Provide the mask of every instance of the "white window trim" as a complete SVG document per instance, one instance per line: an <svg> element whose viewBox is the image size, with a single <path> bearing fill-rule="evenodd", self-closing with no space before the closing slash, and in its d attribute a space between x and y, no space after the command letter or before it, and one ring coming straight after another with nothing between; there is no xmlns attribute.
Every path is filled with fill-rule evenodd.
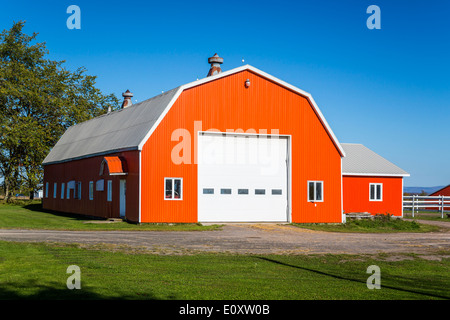
<svg viewBox="0 0 450 320"><path fill-rule="evenodd" d="M307 182L307 201L310 202L324 202L324 183L323 181L309 180ZM322 189L322 195L321 200L315 200L316 198L316 184L319 183L322 185L321 191ZM314 183L314 200L310 200L310 194L309 185L310 183Z"/></svg>
<svg viewBox="0 0 450 320"><path fill-rule="evenodd" d="M89 200L93 200L94 198L94 183L95 182L91 181L89 183Z"/></svg>
<svg viewBox="0 0 450 320"><path fill-rule="evenodd" d="M107 201L110 202L112 201L112 180L107 180Z"/></svg>
<svg viewBox="0 0 450 320"><path fill-rule="evenodd" d="M379 202L383 201L383 183L369 183L369 201ZM381 192L380 199L377 199L377 190L376 186L379 185L381 186L380 191ZM371 196L371 186L374 185L375 191L374 193L375 199L372 199Z"/></svg>
<svg viewBox="0 0 450 320"><path fill-rule="evenodd" d="M171 178L173 177L168 177L164 178L164 200L173 201L179 201L183 200L183 178L177 177ZM180 180L181 182L181 193L180 198L174 198L174 180ZM172 198L166 198L166 181L168 180L172 180Z"/></svg>

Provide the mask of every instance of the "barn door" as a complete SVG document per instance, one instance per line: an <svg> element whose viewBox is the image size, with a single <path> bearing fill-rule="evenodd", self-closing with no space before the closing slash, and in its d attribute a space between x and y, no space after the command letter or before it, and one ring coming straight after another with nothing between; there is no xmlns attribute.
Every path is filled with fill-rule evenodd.
<svg viewBox="0 0 450 320"><path fill-rule="evenodd" d="M120 216L121 218L125 218L126 210L126 180L122 179L121 181L120 179L120 200L119 198L120 204Z"/></svg>

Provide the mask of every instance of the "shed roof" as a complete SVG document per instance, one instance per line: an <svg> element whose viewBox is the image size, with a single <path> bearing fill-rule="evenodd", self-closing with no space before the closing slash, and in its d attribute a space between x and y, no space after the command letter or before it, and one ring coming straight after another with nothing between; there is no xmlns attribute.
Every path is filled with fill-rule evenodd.
<svg viewBox="0 0 450 320"><path fill-rule="evenodd" d="M345 156L345 152L325 119L319 108L310 94L302 90L249 65L245 65L240 67L195 81L181 86L127 108L112 112L73 126L68 129L43 161L43 165L68 161L99 155L128 150L141 150L147 140L162 120L183 90L246 70L253 72L264 78L274 82L307 98L341 156Z"/></svg>
<svg viewBox="0 0 450 320"><path fill-rule="evenodd" d="M346 157L342 158L342 171L343 175L359 175L382 176L409 176L409 174L405 171L368 148L361 144L357 144L341 143L341 145L345 151Z"/></svg>

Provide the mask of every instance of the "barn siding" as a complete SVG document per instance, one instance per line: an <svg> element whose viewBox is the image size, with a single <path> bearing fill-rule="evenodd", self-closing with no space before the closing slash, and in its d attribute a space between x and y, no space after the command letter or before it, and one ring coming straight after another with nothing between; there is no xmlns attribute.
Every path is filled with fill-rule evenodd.
<svg viewBox="0 0 450 320"><path fill-rule="evenodd" d="M43 208L49 210L86 215L104 218L117 218L120 216L119 207L119 179L126 179L127 183L126 202L126 218L131 221L138 222L139 218L139 151L130 151L126 152L116 153L107 156L120 156L126 159L129 172L127 176L110 176L106 168L102 176L99 175L100 171L100 166L104 156L98 156L67 162L44 165L44 185L49 182L48 197L43 197ZM82 183L82 190L81 199L74 199L74 192L71 190L70 199L67 199L67 183L73 180ZM112 202L107 202L107 180L112 180ZM96 181L104 178L105 184L104 191L95 191L95 185ZM89 182L94 181L94 199L89 201ZM66 187L64 199L61 199L61 185L64 181ZM53 198L53 188L55 181L57 184L57 191L56 198Z"/></svg>
<svg viewBox="0 0 450 320"><path fill-rule="evenodd" d="M402 177L378 177L356 176L347 176L343 175L343 205L345 213L358 212L368 212L372 214L384 214L388 213L395 216L402 216L402 210L403 190ZM383 183L383 201L369 201L369 183Z"/></svg>
<svg viewBox="0 0 450 320"><path fill-rule="evenodd" d="M435 192L430 194L429 196L441 196L450 197L450 185L447 186ZM438 210L441 208L433 207L430 207L425 209L429 210ZM450 210L450 205L446 205L444 202L444 210ZM439 200L429 200L435 202L432 204L434 204Z"/></svg>
<svg viewBox="0 0 450 320"><path fill-rule="evenodd" d="M279 134L291 136L292 152L290 156L292 164L291 181L292 222L341 222L341 160L339 152L315 112L308 99L250 71L245 70L183 91L168 113L144 145L142 150L141 213L142 222L197 222L197 166L194 162L196 149L191 147L191 163L175 165L171 160L171 150L180 142L171 140L172 132L180 127L190 132L192 146L200 128L194 128L195 121L202 121L202 131L213 128L225 132L231 130L266 129L269 135L272 129L279 129ZM164 200L164 177L183 177L183 201ZM324 180L324 201L314 204L307 201L307 180ZM245 79L250 79L252 85L248 88L244 87Z"/></svg>

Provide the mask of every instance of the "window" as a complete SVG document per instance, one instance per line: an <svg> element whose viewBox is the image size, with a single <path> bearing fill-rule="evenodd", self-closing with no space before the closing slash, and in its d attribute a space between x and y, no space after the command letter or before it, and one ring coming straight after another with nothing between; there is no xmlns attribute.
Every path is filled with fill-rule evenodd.
<svg viewBox="0 0 450 320"><path fill-rule="evenodd" d="M61 186L61 199L64 199L64 194L65 196L64 192L65 188L65 183L62 183Z"/></svg>
<svg viewBox="0 0 450 320"><path fill-rule="evenodd" d="M272 195L282 195L282 189L272 189Z"/></svg>
<svg viewBox="0 0 450 320"><path fill-rule="evenodd" d="M58 197L57 196L57 183L55 182L54 184L53 197L54 198Z"/></svg>
<svg viewBox="0 0 450 320"><path fill-rule="evenodd" d="M71 190L69 186L69 182L67 185L67 199L70 199L70 190Z"/></svg>
<svg viewBox="0 0 450 320"><path fill-rule="evenodd" d="M255 195L265 195L265 189L255 189Z"/></svg>
<svg viewBox="0 0 450 320"><path fill-rule="evenodd" d="M370 183L369 186L369 191L370 195L369 196L370 201L382 201L382 184L380 183Z"/></svg>
<svg viewBox="0 0 450 320"><path fill-rule="evenodd" d="M108 180L107 183L107 201L112 201L112 180Z"/></svg>
<svg viewBox="0 0 450 320"><path fill-rule="evenodd" d="M46 182L45 187L45 197L48 198L49 184L50 183Z"/></svg>
<svg viewBox="0 0 450 320"><path fill-rule="evenodd" d="M91 181L89 183L89 200L93 200L94 194L94 183L95 182Z"/></svg>
<svg viewBox="0 0 450 320"><path fill-rule="evenodd" d="M76 185L76 187L74 191L74 198L77 199L81 199L81 182L77 182Z"/></svg>
<svg viewBox="0 0 450 320"><path fill-rule="evenodd" d="M231 189L227 188L223 189L221 189L221 194L228 194L226 195L231 194Z"/></svg>
<svg viewBox="0 0 450 320"><path fill-rule="evenodd" d="M311 202L323 202L323 181L308 181L308 201Z"/></svg>
<svg viewBox="0 0 450 320"><path fill-rule="evenodd" d="M238 189L238 194L243 195L247 195L249 194L249 190L247 189Z"/></svg>
<svg viewBox="0 0 450 320"><path fill-rule="evenodd" d="M214 189L212 188L203 188L203 194L214 194Z"/></svg>
<svg viewBox="0 0 450 320"><path fill-rule="evenodd" d="M170 200L182 200L182 178L165 178L165 199Z"/></svg>

